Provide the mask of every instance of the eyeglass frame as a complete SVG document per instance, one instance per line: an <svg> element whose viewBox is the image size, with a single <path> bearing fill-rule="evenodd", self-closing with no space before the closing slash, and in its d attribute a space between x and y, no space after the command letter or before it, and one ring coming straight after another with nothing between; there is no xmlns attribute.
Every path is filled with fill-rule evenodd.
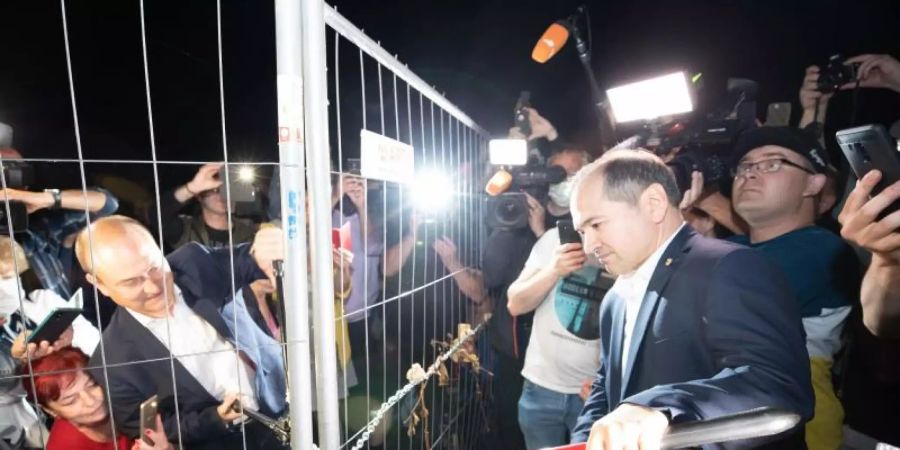
<svg viewBox="0 0 900 450"><path fill-rule="evenodd" d="M731 171L732 177L744 177L751 172L762 173L774 173L780 171L783 165L785 165L799 169L811 175L816 175L817 173L813 170L807 168L784 157L773 157L754 162L741 162ZM760 164L774 161L778 161L780 164L770 171L764 171L758 168ZM749 170L743 171L739 170L742 165L749 165Z"/></svg>

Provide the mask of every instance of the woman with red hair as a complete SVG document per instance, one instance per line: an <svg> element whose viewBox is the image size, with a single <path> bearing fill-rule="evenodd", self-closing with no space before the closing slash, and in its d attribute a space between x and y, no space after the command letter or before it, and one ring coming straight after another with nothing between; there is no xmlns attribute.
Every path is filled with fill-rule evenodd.
<svg viewBox="0 0 900 450"><path fill-rule="evenodd" d="M30 401L37 401L47 413L55 417L46 450L137 450L141 449L172 450L164 434L159 416L156 430L147 430L147 435L154 444L141 446L140 440L132 441L122 434L114 432L109 416L109 410L102 387L91 378L85 369L89 359L80 349L67 347L31 362L31 371L26 363L21 369L23 385Z"/></svg>

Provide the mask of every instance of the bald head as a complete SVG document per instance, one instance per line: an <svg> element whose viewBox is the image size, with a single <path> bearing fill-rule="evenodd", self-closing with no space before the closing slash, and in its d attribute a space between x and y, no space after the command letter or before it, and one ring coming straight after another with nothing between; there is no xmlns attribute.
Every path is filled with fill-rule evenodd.
<svg viewBox="0 0 900 450"><path fill-rule="evenodd" d="M102 267L104 263L115 262L117 254L124 251L134 250L148 244L156 247L154 238L144 226L136 220L122 215L113 215L96 220L92 224L81 231L77 238L75 248L76 256L85 273L92 274L95 268Z"/></svg>
<svg viewBox="0 0 900 450"><path fill-rule="evenodd" d="M162 252L147 229L134 219L122 216L111 216L98 220L80 233L76 242L76 254L88 281L119 306L150 317L165 317L174 305L174 286L173 276Z"/></svg>

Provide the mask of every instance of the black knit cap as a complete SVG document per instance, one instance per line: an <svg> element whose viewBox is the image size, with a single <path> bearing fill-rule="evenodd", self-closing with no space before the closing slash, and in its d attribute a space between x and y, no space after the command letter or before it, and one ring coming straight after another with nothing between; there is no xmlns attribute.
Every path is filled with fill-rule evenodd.
<svg viewBox="0 0 900 450"><path fill-rule="evenodd" d="M798 153L809 161L817 173L827 173L829 164L828 156L816 139L807 131L790 127L764 126L745 131L738 137L731 155L731 165L732 169L736 168L742 158L751 151L757 148L769 145L782 147Z"/></svg>

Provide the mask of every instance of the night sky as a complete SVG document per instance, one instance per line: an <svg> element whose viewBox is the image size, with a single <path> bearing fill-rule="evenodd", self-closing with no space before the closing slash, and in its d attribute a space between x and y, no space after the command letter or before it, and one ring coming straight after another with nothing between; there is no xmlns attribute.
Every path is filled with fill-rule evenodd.
<svg viewBox="0 0 900 450"><path fill-rule="evenodd" d="M703 72L707 83L700 101L715 106L729 75L755 79L761 83L759 114L762 118L768 101L794 101L806 65L823 62L833 53L851 55L866 52L900 54L900 1L694 1L690 2L604 1L591 5L594 69L602 88L678 69ZM532 91L532 104L554 122L565 139L594 145L588 88L571 43L543 66L530 60L531 47L549 24L572 13L580 2L487 1L397 2L337 1L339 11L460 107L492 133L503 134L512 124L512 110L520 89ZM148 160L151 153L141 47L141 25L138 1L73 1L67 4L75 86L85 158ZM157 159L187 161L222 159L215 1L164 2L148 0L145 7ZM5 24L0 28L0 120L15 126L15 145L29 158L73 158L77 156L66 68L59 2L4 2L0 9ZM272 1L222 0L223 44L228 147L231 159L277 161L275 88L274 8ZM900 95L868 90L859 95L859 122L890 122L900 117ZM341 97L359 96L358 55L354 66L341 60ZM829 119L836 128L849 123L849 94L837 96ZM89 172L131 170L123 166L96 165ZM163 175L184 178L178 168ZM360 127L348 120L344 131Z"/></svg>

